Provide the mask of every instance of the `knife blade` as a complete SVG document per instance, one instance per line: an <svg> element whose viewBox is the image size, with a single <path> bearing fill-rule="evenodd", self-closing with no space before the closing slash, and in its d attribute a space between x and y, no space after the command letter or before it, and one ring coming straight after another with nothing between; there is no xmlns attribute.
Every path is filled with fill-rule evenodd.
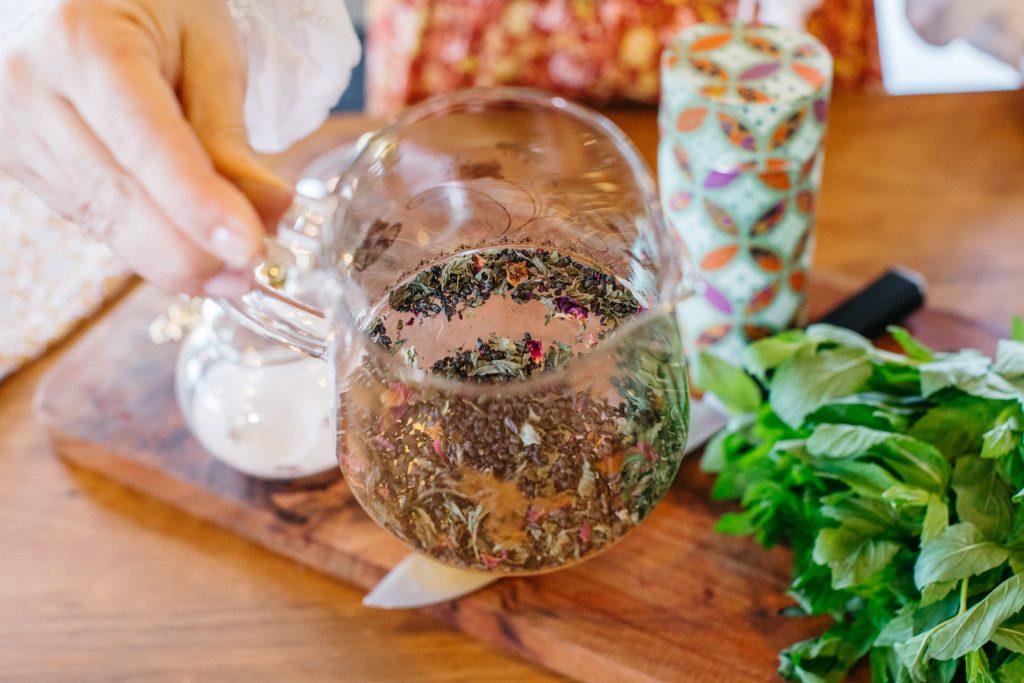
<svg viewBox="0 0 1024 683"><path fill-rule="evenodd" d="M417 553L410 553L386 574L363 599L363 606L388 609L423 607L452 600L475 591L484 586L494 582L497 578L490 575L453 568L430 559Z"/></svg>
<svg viewBox="0 0 1024 683"><path fill-rule="evenodd" d="M450 601L472 593L496 581L500 578L447 566L412 552L396 565L363 599L364 606L388 609L418 608ZM924 303L925 281L920 274L902 267L895 267L826 313L819 321L847 328L870 338L880 335L888 325L897 323ZM690 429L685 450L687 454L699 448L728 423L729 416L712 395L691 401Z"/></svg>

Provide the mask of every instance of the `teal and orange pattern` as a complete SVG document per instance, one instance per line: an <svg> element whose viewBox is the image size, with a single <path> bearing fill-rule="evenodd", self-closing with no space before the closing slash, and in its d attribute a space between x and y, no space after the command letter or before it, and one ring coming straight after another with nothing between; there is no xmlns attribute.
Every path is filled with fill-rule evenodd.
<svg viewBox="0 0 1024 683"><path fill-rule="evenodd" d="M821 149L831 88L832 63L828 52L815 38L800 32L764 26L700 24L684 31L665 51L662 62L662 101L660 113L659 179L666 217L683 239L698 271L698 293L681 306L690 351L707 347L735 359L745 344L801 322L806 296L807 273L813 246L813 219L823 160Z"/></svg>

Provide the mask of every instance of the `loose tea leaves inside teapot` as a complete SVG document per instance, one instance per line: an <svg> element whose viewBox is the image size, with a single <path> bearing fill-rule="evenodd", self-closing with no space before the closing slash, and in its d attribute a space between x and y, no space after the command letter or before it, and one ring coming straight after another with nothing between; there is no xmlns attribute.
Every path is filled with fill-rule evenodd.
<svg viewBox="0 0 1024 683"><path fill-rule="evenodd" d="M534 391L505 393L500 389L559 369L598 346L622 323L645 311L643 296L596 265L548 249L526 247L470 251L419 271L387 293L366 332L373 341L410 364L450 380L497 385L494 393L465 395L395 380L370 354L352 378L340 412L342 467L355 494L375 519L416 549L447 563L471 569L509 573L541 571L567 565L611 544L645 517L673 480L685 445L688 394L675 315L652 316L628 332L634 337L613 355L614 362L583 382L567 380Z"/></svg>
<svg viewBox="0 0 1024 683"><path fill-rule="evenodd" d="M341 468L357 499L373 518L412 548L453 566L506 574L539 572L566 566L608 547L643 519L667 490L683 457L689 414L685 366L677 304L690 295L680 240L663 221L647 165L621 131L599 114L548 94L513 88L483 88L450 93L418 104L360 145L358 153L332 172L323 199L300 198L278 232L277 243L295 257L281 262L290 268L314 270L277 291L266 285L224 305L270 337L327 360L337 409L337 449Z"/></svg>

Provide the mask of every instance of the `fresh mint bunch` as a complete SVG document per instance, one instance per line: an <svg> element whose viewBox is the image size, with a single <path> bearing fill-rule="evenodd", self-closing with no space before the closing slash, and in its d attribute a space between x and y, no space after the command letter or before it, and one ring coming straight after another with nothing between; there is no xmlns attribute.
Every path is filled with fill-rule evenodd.
<svg viewBox="0 0 1024 683"><path fill-rule="evenodd" d="M999 342L994 360L972 349L951 353L934 352L900 328L890 329L903 354L885 351L847 330L820 324L762 340L747 348L743 370L704 352L694 362L694 384L715 395L734 414L729 426L707 445L702 466L717 473L713 497L740 500L741 511L723 515L716 528L723 533L753 535L764 547L784 542L793 553L792 615L830 615L835 623L819 637L792 645L780 654L780 674L805 683L841 682L858 661L869 656L873 682L927 683L952 681L1018 683L1024 680L1024 322L1017 319L1010 339Z"/></svg>

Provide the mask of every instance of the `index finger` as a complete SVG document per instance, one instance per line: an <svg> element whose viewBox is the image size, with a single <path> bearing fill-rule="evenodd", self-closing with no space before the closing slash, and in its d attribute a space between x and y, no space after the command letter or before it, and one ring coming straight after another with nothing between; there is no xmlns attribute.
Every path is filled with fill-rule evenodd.
<svg viewBox="0 0 1024 683"><path fill-rule="evenodd" d="M68 71L63 80L63 91L80 115L123 168L136 177L151 198L185 235L209 252L234 267L244 267L252 263L262 251L262 224L252 206L232 184L218 174L198 138L185 119L171 84L161 70L155 49L129 28L107 32L107 40L120 41L117 47L100 51Z"/></svg>

